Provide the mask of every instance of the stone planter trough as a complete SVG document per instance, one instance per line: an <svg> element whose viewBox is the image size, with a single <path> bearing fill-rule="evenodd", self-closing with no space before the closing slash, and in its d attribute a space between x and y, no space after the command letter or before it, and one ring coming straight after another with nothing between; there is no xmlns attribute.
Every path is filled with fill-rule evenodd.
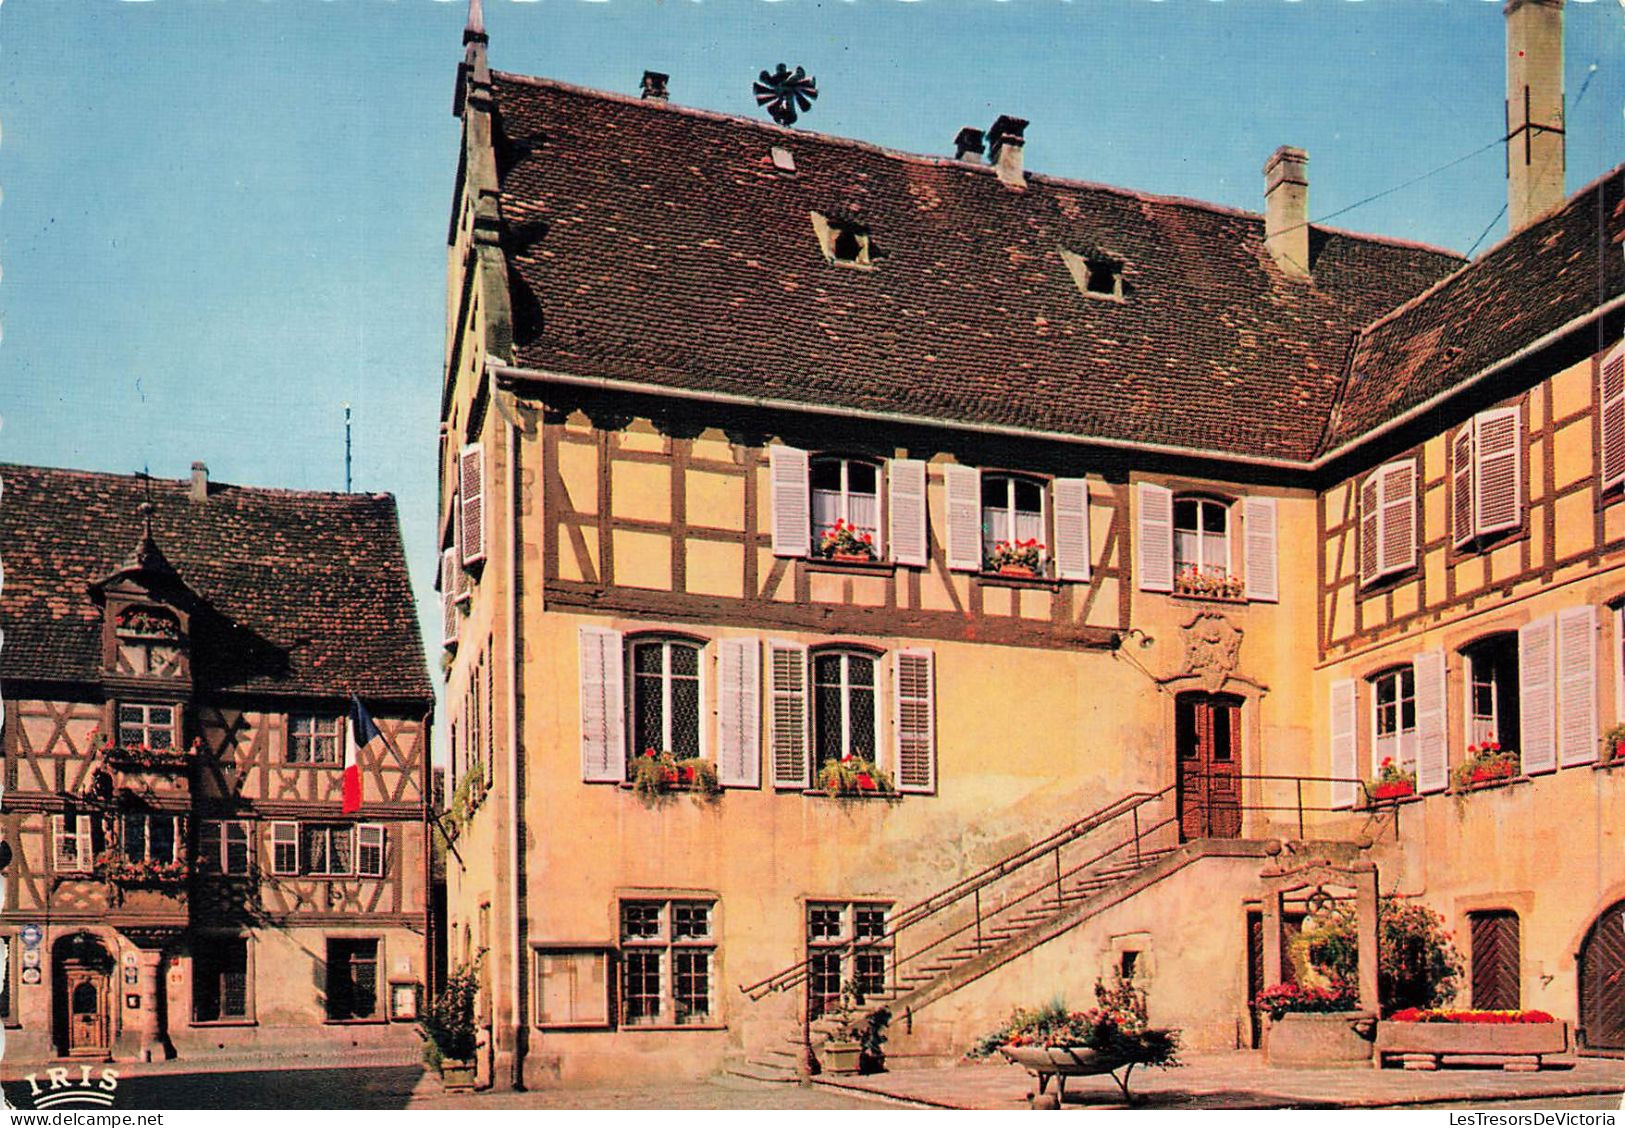
<svg viewBox="0 0 1625 1128"><path fill-rule="evenodd" d="M1406 1022L1385 1021L1378 1024L1376 1041L1377 1065L1393 1063L1414 1070L1434 1070L1446 1058L1494 1058L1495 1064L1508 1071L1531 1071L1539 1069L1545 1056L1565 1053L1570 1045L1567 1022L1490 1024L1486 1023Z"/></svg>
<svg viewBox="0 0 1625 1128"><path fill-rule="evenodd" d="M1281 1068L1340 1068L1370 1066L1372 1059L1371 1032L1376 1023L1376 1014L1364 1011L1340 1011L1323 1013L1288 1013L1271 1022L1266 1043L1266 1057L1270 1066Z"/></svg>

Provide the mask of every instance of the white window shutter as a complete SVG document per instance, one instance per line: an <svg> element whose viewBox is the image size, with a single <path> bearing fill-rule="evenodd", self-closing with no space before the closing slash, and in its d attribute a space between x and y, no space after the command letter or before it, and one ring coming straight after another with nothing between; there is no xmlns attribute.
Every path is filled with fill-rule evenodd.
<svg viewBox="0 0 1625 1128"><path fill-rule="evenodd" d="M811 784L808 725L807 648L798 644L774 640L768 643L769 748L772 765L772 783L777 788L808 788Z"/></svg>
<svg viewBox="0 0 1625 1128"><path fill-rule="evenodd" d="M1080 478L1057 478L1052 484L1054 511L1054 537L1053 554L1058 578L1065 580L1088 581L1091 575L1091 539L1089 518L1090 492L1087 480Z"/></svg>
<svg viewBox="0 0 1625 1128"><path fill-rule="evenodd" d="M1559 714L1558 745L1558 762L1565 767L1595 763L1598 757L1597 682L1597 615L1595 606L1587 605L1558 612L1556 620Z"/></svg>
<svg viewBox="0 0 1625 1128"><path fill-rule="evenodd" d="M897 747L896 784L899 791L919 793L935 792L934 654L929 650L900 650L895 654L894 675L894 715Z"/></svg>
<svg viewBox="0 0 1625 1128"><path fill-rule="evenodd" d="M1601 424L1601 463L1602 485L1605 490L1625 480L1625 342L1609 353L1600 366L1600 382L1599 397Z"/></svg>
<svg viewBox="0 0 1625 1128"><path fill-rule="evenodd" d="M980 571L984 564L980 512L980 471L973 467L955 464L943 466L946 498L947 532L945 549L949 568L962 571Z"/></svg>
<svg viewBox="0 0 1625 1128"><path fill-rule="evenodd" d="M1278 562L1277 500L1273 498L1246 497L1243 504L1246 597L1251 600L1276 603L1279 599Z"/></svg>
<svg viewBox="0 0 1625 1128"><path fill-rule="evenodd" d="M1445 651L1439 649L1418 654L1413 660L1416 724L1416 758L1417 790L1423 794L1444 791L1448 785L1449 765L1447 730L1448 722Z"/></svg>
<svg viewBox="0 0 1625 1128"><path fill-rule="evenodd" d="M924 568L928 558L927 523L927 483L926 464L923 460L893 459L888 464L888 538L891 559L898 564Z"/></svg>
<svg viewBox="0 0 1625 1128"><path fill-rule="evenodd" d="M483 500L484 457L482 443L473 443L462 448L459 460L460 468L459 481L462 564L469 565L483 561L486 556L485 523Z"/></svg>
<svg viewBox="0 0 1625 1128"><path fill-rule="evenodd" d="M1378 578L1381 555L1381 473L1377 472L1369 476L1361 486L1359 505L1360 534L1359 553L1360 575L1362 583L1368 583Z"/></svg>
<svg viewBox="0 0 1625 1128"><path fill-rule="evenodd" d="M454 598L457 603L466 603L471 599L473 587L471 574L460 565L463 558L462 539L461 499L457 496L454 500L454 516L453 533L454 537L453 552L455 578L454 585Z"/></svg>
<svg viewBox="0 0 1625 1128"><path fill-rule="evenodd" d="M581 745L582 779L588 782L622 782L626 776L626 746L624 726L624 682L621 631L582 627L579 632Z"/></svg>
<svg viewBox="0 0 1625 1128"><path fill-rule="evenodd" d="M807 557L811 550L811 508L809 460L806 450L780 445L769 447L769 459L772 506L771 525L773 554L785 557Z"/></svg>
<svg viewBox="0 0 1625 1128"><path fill-rule="evenodd" d="M1476 536L1474 515L1475 511L1473 481L1473 443L1474 423L1470 420L1455 436L1452 446L1452 524L1454 540L1458 546L1471 541Z"/></svg>
<svg viewBox="0 0 1625 1128"><path fill-rule="evenodd" d="M1138 486L1138 502L1139 516L1137 542L1137 552L1140 590L1171 593L1173 586L1173 492L1159 485L1141 482Z"/></svg>
<svg viewBox="0 0 1625 1128"><path fill-rule="evenodd" d="M1353 806L1358 784L1351 782L1358 775L1357 758L1356 687L1354 679L1339 679L1330 685L1330 729L1331 775L1338 781L1331 784L1333 808L1345 809Z"/></svg>
<svg viewBox="0 0 1625 1128"><path fill-rule="evenodd" d="M1474 482L1476 509L1476 533L1481 536L1517 527L1522 523L1521 496L1521 465L1522 461L1520 411L1516 406L1482 413L1475 418Z"/></svg>
<svg viewBox="0 0 1625 1128"><path fill-rule="evenodd" d="M1415 484L1416 464L1414 460L1405 460L1384 466L1380 473L1380 495L1379 572L1384 575L1404 571L1414 566L1416 559L1416 493Z"/></svg>
<svg viewBox="0 0 1625 1128"><path fill-rule="evenodd" d="M457 600L458 569L455 549L447 548L441 554L440 590L443 618L442 644L447 648L457 645L460 628L460 619L456 604Z"/></svg>
<svg viewBox="0 0 1625 1128"><path fill-rule="evenodd" d="M1518 635L1520 750L1522 770L1526 775L1553 771L1556 767L1555 725L1556 719L1556 665L1555 620L1549 615L1519 628Z"/></svg>
<svg viewBox="0 0 1625 1128"><path fill-rule="evenodd" d="M717 771L720 784L727 787L759 788L761 780L760 732L761 728L760 677L760 646L755 638L723 639L718 645L718 668L719 694Z"/></svg>

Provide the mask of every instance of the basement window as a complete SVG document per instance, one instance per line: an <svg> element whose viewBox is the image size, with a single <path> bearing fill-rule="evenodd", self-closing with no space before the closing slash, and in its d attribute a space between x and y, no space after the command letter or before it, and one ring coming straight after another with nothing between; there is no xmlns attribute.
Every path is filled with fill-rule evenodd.
<svg viewBox="0 0 1625 1128"><path fill-rule="evenodd" d="M861 225L827 217L814 211L811 216L815 232L826 260L834 264L867 268L872 267L870 237L868 230Z"/></svg>
<svg viewBox="0 0 1625 1128"><path fill-rule="evenodd" d="M1123 279L1123 262L1105 255L1096 253L1084 254L1062 249L1060 253L1080 291L1088 297L1120 301L1124 300Z"/></svg>

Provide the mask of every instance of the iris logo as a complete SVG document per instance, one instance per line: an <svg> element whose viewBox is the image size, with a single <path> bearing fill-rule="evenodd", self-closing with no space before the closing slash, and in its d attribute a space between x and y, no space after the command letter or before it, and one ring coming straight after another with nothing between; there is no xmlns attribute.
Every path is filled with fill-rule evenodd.
<svg viewBox="0 0 1625 1128"><path fill-rule="evenodd" d="M96 1068L87 1064L78 1067L77 1071L64 1067L53 1067L45 1070L43 1083L38 1072L24 1075L34 1107L38 1109L48 1109L60 1107L109 1107L113 1106L119 1075L113 1068Z"/></svg>

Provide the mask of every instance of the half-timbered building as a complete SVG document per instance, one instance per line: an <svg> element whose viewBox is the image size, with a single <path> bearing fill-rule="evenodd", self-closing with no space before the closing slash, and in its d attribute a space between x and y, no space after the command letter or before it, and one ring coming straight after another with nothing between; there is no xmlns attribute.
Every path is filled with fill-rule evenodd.
<svg viewBox="0 0 1625 1128"><path fill-rule="evenodd" d="M1478 259L1310 223L1307 155L1284 147L1265 163L1262 214L1038 175L1023 168L1025 122L1008 115L956 139L954 159L923 157L669 104L660 74L629 97L489 69L484 30L471 23L456 98L464 136L451 224L447 353L441 420L441 583L457 856L448 866L450 956L481 967L489 1080L530 1085L639 1068L793 1074L845 1001L888 1010L887 1056L957 1054L1018 1003L1088 999L1096 977L1126 976L1147 989L1153 1015L1199 1048L1256 1045L1255 993L1283 976L1282 909L1265 891L1368 888L1426 901L1465 939L1473 1002L1539 1006L1579 1024L1588 1049L1625 1049L1619 759L1601 754L1600 733L1625 706L1619 602L1625 598L1625 361L1621 360L1623 190L1618 169L1564 201L1561 147L1561 5L1514 0L1508 11L1511 236ZM1506 781L1449 772L1494 736L1524 759ZM1393 802L1365 786L1385 759L1416 767L1417 795Z"/></svg>
<svg viewBox="0 0 1625 1128"><path fill-rule="evenodd" d="M198 463L189 482L11 465L0 467L5 578L0 600L4 797L0 826L11 851L0 931L6 955L3 1006L8 1060L142 1058L416 1043L411 1030L426 973L427 893L425 810L431 692L391 496L293 492L213 483ZM361 755L361 810L342 813L341 783L352 695L374 715L387 747Z"/></svg>

